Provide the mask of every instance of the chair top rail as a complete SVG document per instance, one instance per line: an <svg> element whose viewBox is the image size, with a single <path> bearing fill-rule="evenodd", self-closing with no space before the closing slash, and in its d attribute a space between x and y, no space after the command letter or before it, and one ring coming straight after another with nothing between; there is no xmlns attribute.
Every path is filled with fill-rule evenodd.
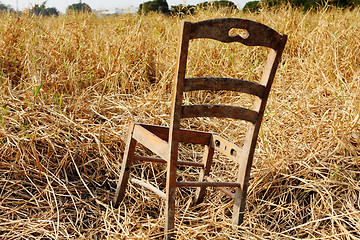
<svg viewBox="0 0 360 240"><path fill-rule="evenodd" d="M240 42L245 45L250 46L262 46L271 48L275 50L277 49L281 40L282 35L265 25L257 22L245 19L235 18L216 18L218 19L213 19L196 22L191 24L191 28L190 39L204 38L208 38L228 43L233 42ZM248 34L244 37L237 35L229 35L229 31L234 28L237 29L242 29L246 30Z"/></svg>
<svg viewBox="0 0 360 240"><path fill-rule="evenodd" d="M182 111L181 118L205 117L207 117L229 118L238 119L248 121L254 123L256 122L258 116L258 112L248 109L240 107L223 105L182 105Z"/></svg>
<svg viewBox="0 0 360 240"><path fill-rule="evenodd" d="M222 90L229 91L233 91L245 93L254 95L263 98L265 90L265 86L255 82L246 81L246 80L230 78L212 77L201 77L197 78L186 78L184 82L184 92L188 91L209 90L221 91Z"/></svg>

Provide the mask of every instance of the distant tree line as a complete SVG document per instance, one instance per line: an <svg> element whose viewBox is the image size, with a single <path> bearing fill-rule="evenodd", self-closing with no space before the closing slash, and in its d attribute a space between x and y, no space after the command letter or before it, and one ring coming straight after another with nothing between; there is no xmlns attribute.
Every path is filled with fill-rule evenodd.
<svg viewBox="0 0 360 240"><path fill-rule="evenodd" d="M48 8L44 5L46 5L46 1L39 6L40 5L35 5L30 11L31 13L36 15L38 16L40 15L45 16L49 16L53 15L57 16L59 15L59 11L55 8L54 7Z"/></svg>
<svg viewBox="0 0 360 240"><path fill-rule="evenodd" d="M198 10L209 10L211 9L216 10L221 8L223 9L227 9L231 11L238 10L237 6L233 2L226 0L222 0L212 1L200 3L196 5L185 5L181 4L176 6L169 6L166 0L152 0L143 3L139 5L138 13L145 14L152 12L157 12L165 14L194 14ZM315 10L319 8L327 5L334 6L342 8L353 8L356 6L360 6L360 0L261 0L257 1L253 1L247 2L242 10L245 11L256 12L263 8L272 8L287 5L298 8L302 8L306 11L311 9Z"/></svg>
<svg viewBox="0 0 360 240"><path fill-rule="evenodd" d="M237 11L239 10L233 2L226 0L205 1L196 5L186 5L182 4L169 7L169 6L166 0L151 0L140 4L139 6L138 13L145 14L152 12L174 15L184 15L193 14L200 10L211 10L226 9L230 11ZM246 3L242 10L242 11L257 12L264 8L272 8L287 5L298 8L301 8L306 11L311 9L315 10L324 6L333 6L343 8L353 8L360 5L360 0L261 0L257 1L250 1ZM47 0L40 5L37 5L28 11L33 14L39 16L59 16L59 11L53 7L46 7ZM80 1L80 3L69 5L66 10L66 13L90 13L93 11L89 5ZM0 13L2 12L15 13L16 11L9 5L5 5L0 2Z"/></svg>
<svg viewBox="0 0 360 240"><path fill-rule="evenodd" d="M0 1L0 12L15 12L13 8L9 5L2 4Z"/></svg>
<svg viewBox="0 0 360 240"><path fill-rule="evenodd" d="M297 8L301 8L306 11L311 10L316 10L321 7L328 6L333 6L341 8L349 8L351 9L357 6L360 6L360 0L262 0L260 1L253 1L247 2L242 10L244 11L257 12L264 8L272 8L287 5Z"/></svg>
<svg viewBox="0 0 360 240"><path fill-rule="evenodd" d="M32 13L39 16L39 15L44 16L49 16L53 15L57 16L59 15L59 11L55 8L54 7L50 8L48 8L44 5L46 5L46 1L39 6L37 5L31 10L31 14ZM81 12L85 13L91 13L92 11L91 7L88 4L84 3L78 3L70 5L67 8L66 13L77 13Z"/></svg>
<svg viewBox="0 0 360 240"><path fill-rule="evenodd" d="M149 13L150 12L157 12L165 14L193 14L198 10L208 10L212 9L216 10L220 9L238 10L237 6L234 3L230 1L224 0L213 1L200 3L196 5L184 5L182 4L174 6L169 7L168 3L164 0L151 0L153 1L148 1L143 3L139 5L138 13L145 14Z"/></svg>
<svg viewBox="0 0 360 240"><path fill-rule="evenodd" d="M47 0L40 5L36 5L31 9L29 9L29 12L37 16L58 16L59 12L56 8L52 7L48 8L46 6ZM88 4L79 2L81 3L78 3L67 6L66 13L74 13L85 12L89 13L93 11L92 10L91 8ZM5 5L0 2L0 12L5 12L15 13L15 10L9 5Z"/></svg>
<svg viewBox="0 0 360 240"><path fill-rule="evenodd" d="M91 7L88 4L84 3L76 3L78 4L73 4L69 6L68 7L66 11L68 13L74 12L77 13L81 12L84 13L91 13L92 11Z"/></svg>

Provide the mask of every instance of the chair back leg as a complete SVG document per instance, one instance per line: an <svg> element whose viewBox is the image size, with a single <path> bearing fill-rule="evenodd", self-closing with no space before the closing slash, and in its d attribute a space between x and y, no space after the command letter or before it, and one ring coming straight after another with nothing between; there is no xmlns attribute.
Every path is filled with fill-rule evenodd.
<svg viewBox="0 0 360 240"><path fill-rule="evenodd" d="M214 148L210 147L211 146L206 145L203 157L204 168L201 168L199 176L199 182L204 182L205 179L206 181L205 177L209 175L213 157L214 152ZM196 191L194 204L198 204L202 202L203 202L205 196L206 188L207 187L198 187Z"/></svg>
<svg viewBox="0 0 360 240"><path fill-rule="evenodd" d="M245 206L246 200L246 194L247 190L240 188L239 188L235 191L234 200L233 213L232 220L232 224L234 225L238 225L242 224L244 217Z"/></svg>
<svg viewBox="0 0 360 240"><path fill-rule="evenodd" d="M239 167L237 181L241 185L236 190L234 196L233 214L232 221L233 225L239 225L243 222L247 190L248 189L250 173L253 161L254 154L258 135L261 124L261 120L258 120L256 124L251 124L248 129L244 140L243 151L239 163Z"/></svg>

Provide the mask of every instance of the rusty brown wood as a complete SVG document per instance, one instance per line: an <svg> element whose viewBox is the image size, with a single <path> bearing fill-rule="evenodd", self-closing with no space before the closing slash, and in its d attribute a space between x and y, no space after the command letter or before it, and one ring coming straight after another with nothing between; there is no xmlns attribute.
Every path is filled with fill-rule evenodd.
<svg viewBox="0 0 360 240"><path fill-rule="evenodd" d="M136 161L142 161L156 163L160 163L165 164L168 162L165 159L161 158L153 157L149 157L134 155L133 160Z"/></svg>
<svg viewBox="0 0 360 240"><path fill-rule="evenodd" d="M158 163L166 164L167 162L167 161L161 158L149 157L139 156L135 155L133 159L139 161L145 161L149 162ZM204 167L204 165L205 164L191 161L179 161L181 160L177 161L177 165L182 165L198 167Z"/></svg>
<svg viewBox="0 0 360 240"><path fill-rule="evenodd" d="M211 133L200 131L183 129L179 129L179 142L183 142L188 143L205 145L209 143L211 137ZM140 125L159 137L160 138L167 141L168 139L169 131L169 127L157 126L156 125L140 124Z"/></svg>
<svg viewBox="0 0 360 240"><path fill-rule="evenodd" d="M176 182L176 186L179 187L240 187L240 183L234 182L190 182L178 181L180 182Z"/></svg>
<svg viewBox="0 0 360 240"><path fill-rule="evenodd" d="M216 150L220 152L236 162L240 163L238 162L241 160L239 160L242 154L242 148L239 147L235 144L227 140L216 134L214 134L211 140L210 145L212 147Z"/></svg>
<svg viewBox="0 0 360 240"><path fill-rule="evenodd" d="M203 182L205 179L209 174L211 167L214 152L214 148L210 146L205 146L205 149L203 157L203 161L204 169L203 167L200 171L199 178L199 182ZM206 191L206 186L205 186L197 188L197 189L194 202L197 204L201 203L204 199Z"/></svg>
<svg viewBox="0 0 360 240"><path fill-rule="evenodd" d="M168 152L169 147L167 142L158 137L154 134L153 133L146 130L146 129L139 125L135 125L132 137L138 142L150 149L153 152L159 156L166 160L168 159Z"/></svg>
<svg viewBox="0 0 360 240"><path fill-rule="evenodd" d="M192 24L191 39L202 38L208 38L224 42L240 42L248 46L261 46L268 47L273 49L277 49L282 36L274 30L260 23L249 20L236 18L223 18L219 19L214 19L206 20L198 22ZM229 31L234 28L237 29L243 29L247 31L248 35L246 38L238 35L233 36L229 34Z"/></svg>
<svg viewBox="0 0 360 240"><path fill-rule="evenodd" d="M255 99L253 110L254 109L259 111L259 116L255 124L250 124L244 141L243 152L241 157L240 162L237 181L241 184L241 187L236 190L235 193L232 222L237 225L241 224L243 221L246 200L246 196L249 182L250 173L252 165L256 144L257 138L260 128L267 101L277 68L287 41L287 36L283 35L279 42L276 50L271 50L268 56L264 71L262 76L261 83L266 86L264 97L262 100L258 99Z"/></svg>
<svg viewBox="0 0 360 240"><path fill-rule="evenodd" d="M191 23L183 20L182 25L182 29L180 35L179 48L176 72L176 77L173 86L173 90L171 118L168 141L170 149L169 150L167 169L166 186L166 197L165 220L165 239L171 239L174 235L173 233L175 217L175 207L176 185L176 170L178 153L178 149L180 126L181 111L183 95L183 87L185 76L186 67L191 27Z"/></svg>
<svg viewBox="0 0 360 240"><path fill-rule="evenodd" d="M183 165L188 166L199 167L203 168L205 166L203 165L205 164L191 161L184 161L178 160L177 163L177 165Z"/></svg>
<svg viewBox="0 0 360 240"><path fill-rule="evenodd" d="M126 189L128 182L130 172L130 168L132 164L133 160L133 154L135 150L136 144L136 140L132 138L133 130L134 132L134 126L135 126L132 122L129 127L129 130L127 142L122 162L120 175L113 203L114 207L118 207L123 198L124 198Z"/></svg>
<svg viewBox="0 0 360 240"><path fill-rule="evenodd" d="M258 114L257 112L252 110L240 107L221 105L186 105L182 107L182 118L205 117L231 118L235 119L239 119L251 122L253 123L256 122Z"/></svg>
<svg viewBox="0 0 360 240"><path fill-rule="evenodd" d="M184 84L184 92L188 91L209 90L213 90L218 91L222 90L227 91L232 91L245 93L257 96L261 98L264 96L265 86L255 82L245 81L247 80L229 78L211 77L200 77L198 78L186 78Z"/></svg>
<svg viewBox="0 0 360 240"><path fill-rule="evenodd" d="M257 139L266 104L274 78L286 41L287 37L262 24L248 20L231 18L220 18L191 23L183 20L180 33L175 78L172 94L170 127L165 127L136 123L130 125L129 134L123 160L117 189L114 200L114 205L118 206L123 198L129 177L129 173L133 160L147 161L156 163L167 164L166 185L166 194L162 193L147 182L137 180L133 182L152 190L165 199L166 203L165 216L165 240L174 237L175 205L176 187L197 187L196 202L202 202L207 187L216 187L234 199L233 216L233 223L238 224L242 223L244 213L246 196L251 168ZM237 79L215 77L185 78L189 41L198 38L209 38L224 42L239 42L249 46L262 46L270 48L260 84ZM247 120L249 126L245 136L244 144L241 148L214 133L180 129L180 119L192 117L220 117ZM256 95L252 109L231 106L213 105L198 105L182 106L183 91L196 91L198 90L233 91ZM209 176L214 150L218 151L239 163L239 170L236 182L215 182ZM178 160L178 148L179 142L185 142L206 145L202 163ZM176 182L177 165L187 165L201 168L198 182ZM141 143L161 158L134 156L135 147L137 142ZM233 29L246 29L248 36L230 36L229 31ZM235 193L233 193L225 187L235 187Z"/></svg>

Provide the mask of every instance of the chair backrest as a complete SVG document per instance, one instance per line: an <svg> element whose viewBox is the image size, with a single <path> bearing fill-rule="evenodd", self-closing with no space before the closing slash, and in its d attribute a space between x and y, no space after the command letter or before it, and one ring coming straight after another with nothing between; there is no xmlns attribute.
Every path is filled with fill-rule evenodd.
<svg viewBox="0 0 360 240"><path fill-rule="evenodd" d="M202 117L219 117L239 119L252 123L249 130L253 133L248 141L250 146L255 134L255 144L269 93L287 38L287 36L278 33L274 30L260 23L249 20L234 18L219 18L192 23L185 21L182 22L182 29L180 36L176 74L173 90L171 121L169 136L169 143L171 144L170 159L172 155L177 153L178 138L181 118ZM248 46L261 46L270 48L261 79L259 83L252 82L238 79L215 77L185 78L187 59L190 39L207 38L217 40L225 43L238 42ZM240 107L217 105L182 105L183 93L184 92L197 90L224 90L240 92L250 94L256 96L252 109L248 109ZM229 35L230 29L242 29L247 32L247 36Z"/></svg>

